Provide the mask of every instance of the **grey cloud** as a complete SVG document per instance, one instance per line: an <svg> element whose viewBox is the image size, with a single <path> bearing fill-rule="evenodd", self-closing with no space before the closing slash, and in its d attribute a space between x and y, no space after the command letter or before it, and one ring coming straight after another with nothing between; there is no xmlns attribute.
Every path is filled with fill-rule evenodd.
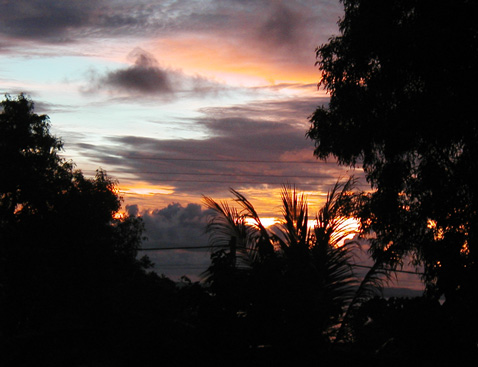
<svg viewBox="0 0 478 367"><path fill-rule="evenodd" d="M133 66L126 68L110 72L104 77L100 79L99 83L110 87L117 88L130 92L136 92L148 94L171 94L173 91L171 76L171 72L165 69L160 68L155 58L144 50L136 49L128 56L136 58Z"/></svg>
<svg viewBox="0 0 478 367"><path fill-rule="evenodd" d="M166 207L149 211L139 211L137 205L128 205L126 209L130 215L140 215L143 219L149 239L142 245L143 249L154 248L167 248L167 250L146 251L140 255L147 254L155 264L154 270L160 274L164 274L173 279L179 279L183 274L196 281L201 279L201 274L210 264L210 250L206 248L197 250L187 249L178 249L182 247L207 247L208 238L205 232L207 221L213 213L197 204L190 203L185 206L173 202ZM399 273L395 279L384 290L385 294L400 296L419 296L423 291L423 286L418 275ZM361 245L353 250L353 258L356 264L364 266L372 266L373 262L369 255L369 242L357 236L353 239ZM405 261L405 266L403 270L418 271L411 263L411 258L409 262ZM365 275L366 269L357 268L356 275L360 278ZM271 230L280 235L272 226Z"/></svg>
<svg viewBox="0 0 478 367"><path fill-rule="evenodd" d="M0 34L21 39L37 40L45 42L73 42L90 37L114 37L124 35L133 35L149 33L154 29L161 29L163 25L163 18L167 19L164 13L162 4L147 0L123 1L107 0L5 0L2 3L2 11L0 15Z"/></svg>
<svg viewBox="0 0 478 367"><path fill-rule="evenodd" d="M172 93L172 88L168 79L168 74L164 71L158 68L143 67L134 66L123 70L115 71L110 73L104 80L105 83L111 86L145 93Z"/></svg>
<svg viewBox="0 0 478 367"><path fill-rule="evenodd" d="M297 41L300 30L301 20L303 16L301 13L294 11L282 3L276 4L273 5L273 9L265 22L264 22L259 29L259 35L267 42L271 41L275 44L289 44Z"/></svg>
<svg viewBox="0 0 478 367"><path fill-rule="evenodd" d="M338 0L306 1L219 1L215 0L196 2L185 1L165 2L155 2L150 0L117 2L110 0L7 0L2 2L2 11L0 15L0 33L20 38L48 41L73 41L88 37L114 37L125 35L171 36L179 33L200 34L213 33L231 40L238 40L249 47L251 42L262 42L263 46L270 45L269 49L282 44L292 45L303 42L314 33L313 37L322 37L324 42L330 35L330 31L336 28L336 21L342 10ZM329 34L321 35L324 26Z"/></svg>
<svg viewBox="0 0 478 367"><path fill-rule="evenodd" d="M139 208L137 204L132 204L134 205L126 205L126 208L125 206L126 211L129 216L138 216L139 212Z"/></svg>
<svg viewBox="0 0 478 367"><path fill-rule="evenodd" d="M141 215L145 224L148 239L145 243L145 247L172 247L195 246L203 246L207 245L207 237L205 234L205 227L207 222L207 218L210 212L206 210L202 210L201 205L190 203L185 207L178 203L172 203L165 208L142 212Z"/></svg>
<svg viewBox="0 0 478 367"><path fill-rule="evenodd" d="M313 142L306 139L305 134L308 127L307 118L308 111L313 111L318 99L311 99L256 103L225 108L214 108L203 110L204 117L189 122L206 129L208 137L203 139L171 139L165 140L143 137L127 136L110 138L110 143L103 146L81 146L82 150L93 157L101 157L101 166L106 167L121 167L121 172L135 175L141 180L156 185L173 185L176 192L198 195L204 194L213 197L220 193L227 193L230 186L237 189L263 187L267 184L277 187L287 182L295 183L301 187L327 190L344 171L333 163L318 163L313 156ZM281 160L295 161L295 163L280 164Z"/></svg>
<svg viewBox="0 0 478 367"><path fill-rule="evenodd" d="M76 42L90 39L115 38L126 36L145 37L158 39L182 36L189 38L214 38L216 43L241 48L246 58L248 54L259 55L264 59L283 64L313 64L315 47L327 41L330 36L338 31L336 23L343 10L338 0L274 1L263 0L257 1L231 1L215 0L196 2L180 0L172 2L155 2L151 0L134 1L92 0L77 1L73 0L36 0L12 1L6 0L0 15L0 36L8 36L2 40L5 51L14 46L16 41L8 40L8 37L46 42ZM132 84L133 88L138 87L140 91L162 92L168 85L159 83L165 75L155 65L148 68L125 70L112 74L109 82L127 86L130 79L143 80L142 84ZM156 82L149 83L150 78Z"/></svg>
<svg viewBox="0 0 478 367"><path fill-rule="evenodd" d="M295 1L282 1L274 2L265 12L267 15L265 19L256 30L255 40L265 52L270 54L279 62L296 63L299 59L308 60L313 57L315 48L320 44L325 42L334 33L338 31L336 24L339 15L342 10L338 1L330 0L322 1L307 1L303 2ZM330 15L335 14L335 17Z"/></svg>
<svg viewBox="0 0 478 367"><path fill-rule="evenodd" d="M83 88L83 91L90 92L96 89L102 89L107 88L114 92L125 93L134 97L139 94L143 96L161 96L170 99L175 97L180 94L183 97L191 96L202 97L213 95L227 90L226 86L217 83L199 75L190 76L185 74L179 70L174 70L167 68L162 68L154 56L146 51L136 47L127 57L133 61L133 65L126 68L112 71L103 76L93 72L90 75L90 82L93 87Z"/></svg>
<svg viewBox="0 0 478 367"><path fill-rule="evenodd" d="M158 66L158 62L155 57L151 54L145 51L140 48L135 48L134 50L129 53L128 58L134 60L134 63L136 67L143 68L153 68Z"/></svg>
<svg viewBox="0 0 478 367"><path fill-rule="evenodd" d="M280 90L290 88L300 89L312 91L313 90L317 90L318 88L318 83L301 84L297 83L279 83L277 84L258 87L256 88L259 89L276 90Z"/></svg>
<svg viewBox="0 0 478 367"><path fill-rule="evenodd" d="M69 31L80 28L84 26L94 24L96 19L96 15L103 1L101 0L86 0L82 1L68 0L59 1L57 0L8 0L2 2L2 10L0 13L0 33L15 37L21 38L51 41L55 42L71 40L69 35Z"/></svg>
<svg viewBox="0 0 478 367"><path fill-rule="evenodd" d="M215 107L205 108L201 110L207 117L220 118L228 118L241 117L246 118L253 117L262 121L279 122L284 122L289 125L298 123L302 124L306 122L310 113L319 105L324 105L328 103L328 98L308 97L310 98L300 98L283 100L267 101L257 101L252 103L232 106L225 108L219 108ZM204 119L206 125L208 119Z"/></svg>
<svg viewBox="0 0 478 367"><path fill-rule="evenodd" d="M178 278L185 275L195 280L199 279L200 273L206 269L210 262L210 254L208 249L195 250L169 249L177 247L203 247L208 245L208 239L205 230L210 211L202 209L200 205L191 203L184 206L178 203L173 203L164 208L151 211L143 211L139 213L145 225L147 240L143 243L143 248L167 248L170 250L145 252L155 264L155 271L166 275L172 278ZM135 205L126 208L136 210Z"/></svg>
<svg viewBox="0 0 478 367"><path fill-rule="evenodd" d="M114 0L5 0L2 3L2 11L0 15L0 33L5 35L23 39L41 40L46 42L73 41L87 37L104 37L128 35L154 34L160 32L169 33L182 29L184 17L194 18L194 14L201 14L197 22L202 22L204 4L195 5L188 1L176 1L171 3L159 2L148 0L128 0L119 2ZM215 15L215 10L210 7L210 14ZM208 25L202 24L196 24L202 28Z"/></svg>
<svg viewBox="0 0 478 367"><path fill-rule="evenodd" d="M99 21L96 26L105 33L113 34L119 34L128 33L133 34L137 31L144 30L148 28L154 18L161 13L160 8L162 6L153 1L146 2L142 5L140 1L134 2L119 4L112 4L108 7L104 7L99 17Z"/></svg>
<svg viewBox="0 0 478 367"><path fill-rule="evenodd" d="M245 55L249 52L258 53L263 57L280 62L295 63L308 55L313 58L315 47L327 41L330 36L338 31L336 22L343 11L339 0L305 1L272 1L268 0L252 1L229 1L218 0L209 2L209 6L200 6L190 9L186 8L182 9L182 14L165 31L179 31L191 34L199 33L206 34L211 34L231 45L236 45L243 48Z"/></svg>

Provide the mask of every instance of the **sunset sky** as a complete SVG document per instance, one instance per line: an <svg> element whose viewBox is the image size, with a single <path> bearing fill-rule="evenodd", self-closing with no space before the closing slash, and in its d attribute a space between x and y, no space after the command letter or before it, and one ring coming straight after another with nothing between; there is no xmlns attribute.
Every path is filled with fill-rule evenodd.
<svg viewBox="0 0 478 367"><path fill-rule="evenodd" d="M142 0L0 0L0 92L13 95L23 92L35 101L36 112L50 115L53 133L64 140L64 157L73 160L86 176L91 176L100 167L117 180L124 200L123 208L144 218L149 239L144 247L164 247L204 245L207 239L202 234L206 214L201 204L202 194L219 200L231 197L227 191L232 187L245 195L264 217L280 216L279 190L282 183L291 183L307 193L311 204L317 207L337 179L355 172L337 166L334 161L318 162L313 156L313 143L304 136L309 126L308 117L318 105L327 104L328 96L317 88L319 72L315 65L315 48L339 32L337 22L344 11L338 0L275 1L271 0L176 0L164 1ZM194 272L208 264L208 255L182 251L147 253L168 276L187 267Z"/></svg>

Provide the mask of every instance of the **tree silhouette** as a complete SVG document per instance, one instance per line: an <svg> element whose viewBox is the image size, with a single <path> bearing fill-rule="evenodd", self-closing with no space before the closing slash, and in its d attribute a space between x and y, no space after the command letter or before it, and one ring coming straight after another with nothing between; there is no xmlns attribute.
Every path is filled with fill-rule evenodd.
<svg viewBox="0 0 478 367"><path fill-rule="evenodd" d="M146 299L146 295L138 291L157 282L144 271L150 264L147 259L137 260L136 256L142 240L143 224L137 217L114 218L121 204L115 182L100 169L93 179L85 178L81 172L73 169L73 164L62 159L59 154L62 147L62 141L50 134L48 116L35 114L33 102L21 95L14 99L8 96L1 102L0 127L0 267L0 335L3 346L11 346L2 351L2 357L10 355L10 363L17 365L34 361L55 364L55 358L71 358L70 353L84 345L84 340L64 344L73 337L77 338L93 329L98 335L123 323L123 318L128 317L130 321L139 319L135 315L142 306L134 304L131 299ZM36 354L32 352L35 342L40 344ZM54 343L61 343L62 347L55 348ZM17 348L26 350L17 353Z"/></svg>
<svg viewBox="0 0 478 367"><path fill-rule="evenodd" d="M343 183L339 182L332 188L323 207L318 211L314 227L310 227L307 201L304 195L300 195L291 186L284 186L282 192L282 207L283 221L273 227L265 228L252 204L239 192L231 190L239 207L232 207L226 202L219 203L205 196L204 203L216 213L210 220L207 230L210 234L210 241L213 251L211 265L205 274L221 310L228 310L228 314L248 346L271 346L281 352L296 353L316 353L334 340L348 308L354 299L365 299L365 289L370 290L372 276L367 278L368 286L364 284L360 287L352 269L353 261L351 249L356 245L351 241L343 240L356 231L346 223L355 197L352 193L355 180L351 178ZM232 238L236 247L231 247Z"/></svg>
<svg viewBox="0 0 478 367"><path fill-rule="evenodd" d="M478 156L476 145L478 134L475 107L476 96L478 47L478 30L474 15L478 10L476 2L462 0L437 2L419 1L344 0L345 15L339 23L340 34L317 49L317 63L322 73L321 86L330 93L330 105L317 108L310 119L312 125L307 135L316 142L315 155L320 158L336 156L341 164L362 166L374 190L366 199L362 208L363 229L374 235L371 246L377 258L387 251L386 261L393 266L399 266L406 255L412 255L416 264L424 265L428 293L437 299L444 294L450 309L467 307L465 314L477 325L478 268L477 236L478 188L474 174L477 168Z"/></svg>

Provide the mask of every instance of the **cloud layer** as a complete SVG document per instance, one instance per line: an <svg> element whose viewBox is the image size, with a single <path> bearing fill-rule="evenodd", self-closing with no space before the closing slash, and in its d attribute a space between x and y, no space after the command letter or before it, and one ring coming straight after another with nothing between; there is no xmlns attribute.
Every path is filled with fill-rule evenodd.
<svg viewBox="0 0 478 367"><path fill-rule="evenodd" d="M116 70L109 73L101 79L101 82L110 87L122 89L128 91L138 92L148 94L171 94L173 91L172 81L168 71L158 67L158 62L152 55L140 49L135 49L129 56L135 58L134 65L125 69Z"/></svg>
<svg viewBox="0 0 478 367"><path fill-rule="evenodd" d="M169 68L161 67L154 55L138 47L129 53L127 58L132 61L132 65L107 72L102 75L93 71L89 86L81 89L89 93L103 90L107 90L116 95L123 95L134 99L148 97L158 100L169 101L178 98L199 97L204 98L212 95L216 95L220 92L225 92L231 88L198 75L188 75L180 70L176 70Z"/></svg>
<svg viewBox="0 0 478 367"><path fill-rule="evenodd" d="M75 38L74 35L76 30L95 24L96 20L96 16L100 10L102 1L84 0L85 1L66 0L62 1L52 0L7 0L1 2L2 8L0 15L0 33L16 39L39 40L46 42L73 42Z"/></svg>
<svg viewBox="0 0 478 367"><path fill-rule="evenodd" d="M173 249L181 247L204 247L208 245L208 238L205 233L206 224L211 212L207 210L202 210L201 205L191 203L184 206L178 203L173 203L164 208L148 211L140 211L138 207L134 205L126 207L126 211L131 215L140 215L145 225L147 239L141 247L147 250L140 253L149 257L155 264L154 270L176 280L183 275L189 276L194 280L199 280L199 276L210 264L210 253L208 249L200 249L196 250L188 249ZM150 248L161 248L164 250L146 251Z"/></svg>
<svg viewBox="0 0 478 367"><path fill-rule="evenodd" d="M291 183L310 194L309 199L318 201L339 177L348 174L333 163L318 163L313 156L313 143L304 137L308 127L307 118L318 105L327 103L327 98L313 93L320 74L314 67L316 47L338 32L336 21L343 14L340 0L182 0L164 1L142 0L0 0L0 83L5 92L31 92L39 112L50 115L53 126L65 140L65 147L79 167L88 175L100 166L120 182L128 213L143 216L149 238L144 247L170 247L174 249L147 253L157 265L156 270L173 277L202 272L209 263L209 252L180 250L176 247L205 245L208 241L203 231L208 213L199 206L202 193L216 199L230 198L229 187L240 190L255 206L263 217L279 215L279 191L282 184Z"/></svg>
<svg viewBox="0 0 478 367"><path fill-rule="evenodd" d="M4 0L0 17L0 41L3 34L4 43L14 48L22 41L75 44L89 39L104 40L122 37L137 37L154 39L194 37L198 40L210 40L222 47L227 44L229 48L240 48L243 54L252 53L281 62L287 60L296 62L306 53L312 53L314 48L327 40L336 24L342 10L338 0L306 1L226 1L214 0L195 2L181 0L170 2L160 2L148 0L94 0L61 0Z"/></svg>
<svg viewBox="0 0 478 367"><path fill-rule="evenodd" d="M304 136L308 125L305 111L312 111L318 102L316 98L305 98L301 100L264 101L242 105L204 109L202 118L193 119L187 123L206 131L206 138L159 139L150 137L132 136L109 137L104 145L79 144L84 153L98 159L101 166L114 167L113 176L119 172L136 176L137 180L148 183L152 186L172 187L175 192L187 192L198 197L202 194L210 196L224 195L231 186L237 189L276 187L286 183L293 183L304 189L315 189L326 192L344 171L332 163L317 162L313 155L313 143Z"/></svg>
<svg viewBox="0 0 478 367"><path fill-rule="evenodd" d="M238 189L252 201L262 216L276 216L281 212L277 204L281 185L290 183L316 197L324 194L345 171L332 163L319 163L313 156L313 143L304 137L309 125L307 118L318 105L327 103L327 98L315 93L319 75L314 66L315 48L337 31L336 22L342 10L339 0L203 0L199 1L103 0L0 0L0 82L7 92L23 91L31 94L41 112L50 115L55 134L64 138L67 153L88 176L100 166L119 181L127 211L144 219L148 238L144 247L170 247L204 245L207 240L203 233L207 214L199 205L202 194L218 199L230 198L229 188ZM175 249L148 253L157 265L157 270L172 276L181 276L188 265L205 269L209 261L209 254Z"/></svg>

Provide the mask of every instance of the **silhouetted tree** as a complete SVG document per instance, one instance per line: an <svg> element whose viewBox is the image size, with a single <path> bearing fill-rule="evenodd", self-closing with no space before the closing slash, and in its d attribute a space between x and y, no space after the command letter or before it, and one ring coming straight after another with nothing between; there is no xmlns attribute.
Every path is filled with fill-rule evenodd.
<svg viewBox="0 0 478 367"><path fill-rule="evenodd" d="M213 247L212 262L206 274L221 311L229 310L228 316L241 334L240 340L253 347L260 345L272 346L277 351L301 358L301 353L308 353L312 355L334 340L347 309L359 290L364 300L365 289L371 289L364 285L360 287L352 269L353 262L351 250L356 244L343 240L355 231L347 221L354 196L352 192L354 180L350 179L343 183L338 182L329 193L326 202L317 214L315 226L309 227L308 205L304 196L298 194L294 188L285 185L282 192L283 222L269 228L265 228L252 204L239 192L232 190L239 208L229 206L226 202L218 203L208 197L204 199L207 206L216 212L209 222L210 243ZM233 237L237 246L232 250L230 246Z"/></svg>
<svg viewBox="0 0 478 367"><path fill-rule="evenodd" d="M407 1L343 0L346 15L339 21L340 33L317 49L317 63L322 73L321 85L330 95L330 105L319 107L311 117L311 127L307 135L316 142L315 156L324 159L333 154L342 165L363 166L367 179L375 190L366 199L362 208L363 230L373 233L372 248L377 258L387 249L387 262L394 266L399 265L406 255L412 255L416 263L424 265L428 292L437 298L444 294L449 307L459 309L477 325L478 287L478 182L474 177L478 167L478 127L475 108L477 98L476 87L478 80L478 24L475 16L478 12L478 3L473 1L453 0L436 2L416 0Z"/></svg>
<svg viewBox="0 0 478 367"><path fill-rule="evenodd" d="M368 355L373 356L378 365L402 366L406 364L415 365L431 364L440 365L445 361L451 361L459 365L465 365L471 360L469 355L455 352L462 348L463 338L460 334L460 328L457 328L445 307L440 306L439 302L428 297L404 298L394 298L386 299L377 297L367 301L357 310L353 324L355 339L355 348Z"/></svg>
<svg viewBox="0 0 478 367"><path fill-rule="evenodd" d="M119 324L119 320L137 313L139 308L131 307L132 299L146 299L138 290L155 281L144 271L150 264L147 259L137 260L136 256L142 240L143 224L137 217L114 218L114 214L120 209L121 202L115 183L100 169L93 179L89 179L58 155L63 143L50 133L48 116L35 114L33 102L21 95L14 99L8 96L1 103L0 126L0 335L3 345L20 345L24 339L32 346L35 342L53 339L60 344L64 333L81 333L91 329L104 330ZM42 346L42 356L48 359L68 351L75 343L66 347ZM28 352L12 354L12 358L19 357L27 358ZM46 360L48 364L57 362Z"/></svg>

